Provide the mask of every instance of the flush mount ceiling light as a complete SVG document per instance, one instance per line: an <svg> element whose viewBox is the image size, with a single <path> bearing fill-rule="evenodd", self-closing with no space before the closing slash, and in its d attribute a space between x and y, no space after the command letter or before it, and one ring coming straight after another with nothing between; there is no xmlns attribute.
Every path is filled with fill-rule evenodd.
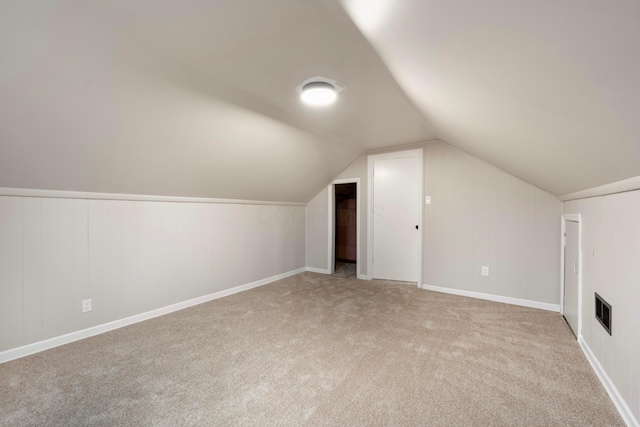
<svg viewBox="0 0 640 427"><path fill-rule="evenodd" d="M322 77L315 77L305 81L297 88L301 99L307 105L320 107L330 105L336 101L338 93L344 89L336 84L336 82Z"/></svg>
<svg viewBox="0 0 640 427"><path fill-rule="evenodd" d="M317 81L318 82L312 82L305 84L302 88L300 97L305 104L313 106L326 106L332 104L337 98L337 93L334 86L330 83Z"/></svg>

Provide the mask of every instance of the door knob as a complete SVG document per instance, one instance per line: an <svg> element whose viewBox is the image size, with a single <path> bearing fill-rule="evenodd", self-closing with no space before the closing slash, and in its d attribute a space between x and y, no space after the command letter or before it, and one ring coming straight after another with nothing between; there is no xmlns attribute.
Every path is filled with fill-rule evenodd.
<svg viewBox="0 0 640 427"><path fill-rule="evenodd" d="M415 228L418 229L419 229L419 225L416 225Z"/></svg>

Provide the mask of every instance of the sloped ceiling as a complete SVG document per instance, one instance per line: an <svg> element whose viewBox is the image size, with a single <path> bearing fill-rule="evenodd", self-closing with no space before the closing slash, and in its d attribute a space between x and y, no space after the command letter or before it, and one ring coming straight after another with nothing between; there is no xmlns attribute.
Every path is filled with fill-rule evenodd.
<svg viewBox="0 0 640 427"><path fill-rule="evenodd" d="M640 175L640 82L640 4L636 0L545 2L389 0L180 0L117 0L88 2L79 0L9 0L0 2L0 187L306 202L362 152L371 149L439 138L554 194L561 195ZM331 109L311 109L300 105L295 88L307 78L319 75L334 79L347 88Z"/></svg>
<svg viewBox="0 0 640 427"><path fill-rule="evenodd" d="M319 3L291 0L175 1L141 0L79 1L0 1L0 187L30 188L140 194L306 202L366 149L430 139L434 136L421 115L404 94L372 48L338 5L330 9ZM336 80L347 88L333 109L308 109L299 102L296 87L309 78L319 75Z"/></svg>
<svg viewBox="0 0 640 427"><path fill-rule="evenodd" d="M464 0L341 0L346 10L383 59L400 85L433 126L439 138L543 189L558 196L640 175L640 2L633 0L606 2L598 0L542 1Z"/></svg>

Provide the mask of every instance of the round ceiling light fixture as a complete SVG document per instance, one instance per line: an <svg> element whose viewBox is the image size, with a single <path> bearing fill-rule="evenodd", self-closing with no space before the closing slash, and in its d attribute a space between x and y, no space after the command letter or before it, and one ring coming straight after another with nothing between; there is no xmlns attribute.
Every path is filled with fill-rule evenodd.
<svg viewBox="0 0 640 427"><path fill-rule="evenodd" d="M320 77L316 77L307 80L301 84L298 88L302 102L308 105L319 107L327 106L334 103L337 99L338 93L344 89L337 85L335 81Z"/></svg>
<svg viewBox="0 0 640 427"><path fill-rule="evenodd" d="M337 98L337 93L334 86L330 83L319 81L306 83L302 88L300 97L305 104L313 106L326 106L335 102Z"/></svg>

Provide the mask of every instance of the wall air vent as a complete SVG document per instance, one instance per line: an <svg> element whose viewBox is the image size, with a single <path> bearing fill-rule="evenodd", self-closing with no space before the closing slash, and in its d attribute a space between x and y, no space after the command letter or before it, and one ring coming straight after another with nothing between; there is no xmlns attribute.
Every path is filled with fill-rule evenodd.
<svg viewBox="0 0 640 427"><path fill-rule="evenodd" d="M601 296L595 293L595 315L597 319L604 328L610 335L612 334L611 329L612 310L611 305L606 302Z"/></svg>

